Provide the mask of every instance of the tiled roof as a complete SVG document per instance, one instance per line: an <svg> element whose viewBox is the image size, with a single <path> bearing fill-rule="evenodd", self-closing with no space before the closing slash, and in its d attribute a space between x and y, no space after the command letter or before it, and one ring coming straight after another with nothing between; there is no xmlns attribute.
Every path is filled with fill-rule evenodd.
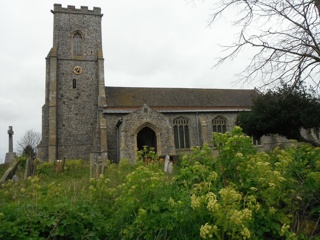
<svg viewBox="0 0 320 240"><path fill-rule="evenodd" d="M107 86L105 89L106 95L106 109L132 109L142 107L145 103L150 107L157 109L210 109L214 108L218 109L225 108L235 109L247 107L247 108L251 106L253 97L259 94L256 90L234 89L205 89L183 88L152 88L118 87L111 87Z"/></svg>

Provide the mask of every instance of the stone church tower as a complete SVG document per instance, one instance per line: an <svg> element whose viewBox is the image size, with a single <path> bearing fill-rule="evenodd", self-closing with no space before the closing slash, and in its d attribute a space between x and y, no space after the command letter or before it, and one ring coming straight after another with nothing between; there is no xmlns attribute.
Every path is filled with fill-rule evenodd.
<svg viewBox="0 0 320 240"><path fill-rule="evenodd" d="M42 140L39 146L39 157L44 160L52 161L63 158L74 159L86 159L99 156L105 158L107 151L106 120L103 116L103 108L106 102L104 75L104 63L102 47L101 20L102 20L101 8L94 8L90 10L86 7L76 8L73 6L63 7L59 4L55 4L52 12L54 17L53 36L53 45L46 59L46 68L45 103L42 110Z"/></svg>

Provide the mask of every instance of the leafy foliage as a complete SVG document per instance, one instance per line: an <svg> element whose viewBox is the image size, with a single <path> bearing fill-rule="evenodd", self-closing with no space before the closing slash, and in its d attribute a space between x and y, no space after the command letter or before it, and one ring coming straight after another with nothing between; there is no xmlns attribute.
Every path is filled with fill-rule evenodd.
<svg viewBox="0 0 320 240"><path fill-rule="evenodd" d="M317 143L307 140L301 136L301 129L320 128L320 104L319 100L306 91L305 87L291 87L284 85L274 90L270 90L263 94L256 97L253 102L250 112L242 112L238 115L237 124L243 128L244 132L252 136L260 137L264 135L273 134L278 134L297 141L308 142L317 146Z"/></svg>
<svg viewBox="0 0 320 240"><path fill-rule="evenodd" d="M180 239L319 239L320 189L320 149L307 145L293 146L287 149L276 149L269 153L259 153L251 144L250 138L242 134L241 128L235 127L232 132L223 134L217 133L213 135L213 143L216 147L215 153L209 146L193 149L193 153L182 155L173 175L163 172L163 165L156 161L144 162L139 160L134 164L124 159L118 164L108 163L105 174L96 179L89 180L89 167L86 162L78 160L68 160L64 173L57 173L52 163L41 163L38 167L36 176L25 181L15 182L9 181L0 187L0 239Z"/></svg>

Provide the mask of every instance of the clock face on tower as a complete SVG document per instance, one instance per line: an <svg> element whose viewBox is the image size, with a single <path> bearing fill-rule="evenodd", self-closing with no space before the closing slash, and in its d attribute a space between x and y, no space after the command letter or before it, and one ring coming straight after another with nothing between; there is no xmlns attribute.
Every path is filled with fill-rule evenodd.
<svg viewBox="0 0 320 240"><path fill-rule="evenodd" d="M79 66L75 66L73 70L73 73L77 75L83 74L82 73L82 68Z"/></svg>

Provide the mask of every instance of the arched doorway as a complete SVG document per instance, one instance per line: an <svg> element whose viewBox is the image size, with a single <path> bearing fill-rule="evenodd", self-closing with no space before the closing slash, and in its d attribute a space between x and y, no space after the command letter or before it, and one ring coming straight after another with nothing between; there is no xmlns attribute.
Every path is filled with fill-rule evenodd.
<svg viewBox="0 0 320 240"><path fill-rule="evenodd" d="M157 143L156 134L152 129L148 127L144 127L138 132L137 137L137 144L138 150L143 150L143 147L145 146L149 147L148 148L149 151L151 147L153 147L155 152L157 152Z"/></svg>

